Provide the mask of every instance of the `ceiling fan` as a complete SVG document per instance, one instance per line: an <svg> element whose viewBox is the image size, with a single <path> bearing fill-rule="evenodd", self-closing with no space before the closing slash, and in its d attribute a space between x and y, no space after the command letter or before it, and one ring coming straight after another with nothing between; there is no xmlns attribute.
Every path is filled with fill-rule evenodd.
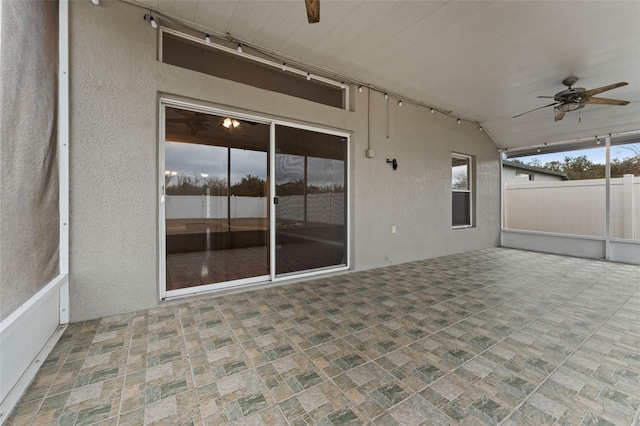
<svg viewBox="0 0 640 426"><path fill-rule="evenodd" d="M318 23L320 19L320 0L305 0L306 9L307 13L308 21L310 23Z"/></svg>
<svg viewBox="0 0 640 426"><path fill-rule="evenodd" d="M569 88L559 92L552 96L538 96L538 98L547 98L554 99L555 102L517 115L512 118L516 118L528 113L541 109L554 106L555 112L555 121L562 120L567 112L569 112L581 109L588 104L613 105L627 105L630 101L602 98L597 98L594 95L620 87L628 85L628 82L621 82L604 86L589 90L582 88L573 88L572 86L578 81L578 77L572 76L563 79L562 84Z"/></svg>
<svg viewBox="0 0 640 426"><path fill-rule="evenodd" d="M203 113L198 113L176 109L175 111L182 115L182 118L167 118L166 121L169 125L178 124L186 125L191 135L197 135L198 132L205 131L212 127L207 123L208 115Z"/></svg>

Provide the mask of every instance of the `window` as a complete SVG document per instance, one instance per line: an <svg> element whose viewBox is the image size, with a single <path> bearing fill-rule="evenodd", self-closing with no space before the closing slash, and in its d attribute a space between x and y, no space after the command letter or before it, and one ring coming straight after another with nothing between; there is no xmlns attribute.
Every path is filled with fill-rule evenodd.
<svg viewBox="0 0 640 426"><path fill-rule="evenodd" d="M516 171L516 179L520 180L529 181L533 181L534 179L534 175L531 173Z"/></svg>
<svg viewBox="0 0 640 426"><path fill-rule="evenodd" d="M342 89L339 83L331 84L324 82L318 77L308 80L301 71L295 72L291 68L288 73L281 70L282 65L266 59L259 61L250 59L222 49L215 43L207 44L202 40L167 29L162 29L161 62L168 64L271 91L280 93L339 108L346 109L348 91Z"/></svg>
<svg viewBox="0 0 640 426"><path fill-rule="evenodd" d="M471 157L453 153L452 160L452 227L468 227L472 225L471 220L472 199L471 194L472 190L471 183Z"/></svg>

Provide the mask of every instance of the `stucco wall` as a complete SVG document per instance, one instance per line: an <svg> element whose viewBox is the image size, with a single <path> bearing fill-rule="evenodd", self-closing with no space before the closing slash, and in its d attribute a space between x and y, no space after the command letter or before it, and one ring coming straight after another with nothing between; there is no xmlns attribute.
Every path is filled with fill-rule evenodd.
<svg viewBox="0 0 640 426"><path fill-rule="evenodd" d="M171 94L218 108L351 131L352 266L359 270L497 245L499 233L499 158L496 146L471 123L456 124L455 120L412 105L391 105L390 138L386 139L386 107L382 94L372 93L372 144L377 153L374 159L366 158L367 138L367 93L355 93L354 112L325 106L159 63L156 59L157 32L142 20L143 10L120 2L103 1L98 8L88 2L70 2L71 58L71 321L76 321L156 306L158 302L158 201L157 197L158 129L158 99L161 94ZM473 155L476 159L476 228L451 230L450 157L452 151ZM385 158L397 158L400 167L394 172ZM397 225L397 234L391 234L391 225Z"/></svg>

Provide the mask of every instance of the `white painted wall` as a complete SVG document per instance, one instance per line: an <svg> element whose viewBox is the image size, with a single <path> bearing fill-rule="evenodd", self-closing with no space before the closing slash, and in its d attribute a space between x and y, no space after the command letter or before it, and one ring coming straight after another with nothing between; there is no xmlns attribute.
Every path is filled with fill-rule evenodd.
<svg viewBox="0 0 640 426"><path fill-rule="evenodd" d="M70 282L72 322L151 307L159 303L158 280L158 123L158 99L169 94L212 107L351 132L351 233L353 269L360 270L498 245L500 228L500 165L497 146L472 123L456 124L455 119L407 104L400 108L391 102L388 129L386 103L381 93L373 93L371 103L371 144L377 154L374 159L367 158L367 91L355 94L350 112L224 80L160 63L156 59L157 32L141 19L145 10L120 2L103 1L98 8L87 2L71 2L71 235ZM453 151L475 156L475 227L451 230L451 155ZM396 158L400 166L394 172L385 158ZM397 233L391 234L391 225L397 226Z"/></svg>
<svg viewBox="0 0 640 426"><path fill-rule="evenodd" d="M600 179L539 183L533 182L522 184L505 184L504 209L505 229L521 230L604 237L605 233L606 208L605 197L605 179ZM611 178L611 238L640 240L640 177L629 176L622 178Z"/></svg>

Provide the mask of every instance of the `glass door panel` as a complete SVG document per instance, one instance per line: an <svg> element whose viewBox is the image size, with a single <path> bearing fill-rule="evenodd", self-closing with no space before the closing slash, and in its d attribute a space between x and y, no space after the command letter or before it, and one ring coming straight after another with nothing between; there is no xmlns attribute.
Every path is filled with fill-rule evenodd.
<svg viewBox="0 0 640 426"><path fill-rule="evenodd" d="M275 252L276 275L280 275L346 265L347 248L346 221L346 170L347 144L345 138L312 131L277 125L276 130L275 153L275 179L277 203L275 207Z"/></svg>
<svg viewBox="0 0 640 426"><path fill-rule="evenodd" d="M269 276L268 214L268 164L269 126L262 124L174 108L166 107L165 140L165 203L166 287L168 291L197 286Z"/></svg>

